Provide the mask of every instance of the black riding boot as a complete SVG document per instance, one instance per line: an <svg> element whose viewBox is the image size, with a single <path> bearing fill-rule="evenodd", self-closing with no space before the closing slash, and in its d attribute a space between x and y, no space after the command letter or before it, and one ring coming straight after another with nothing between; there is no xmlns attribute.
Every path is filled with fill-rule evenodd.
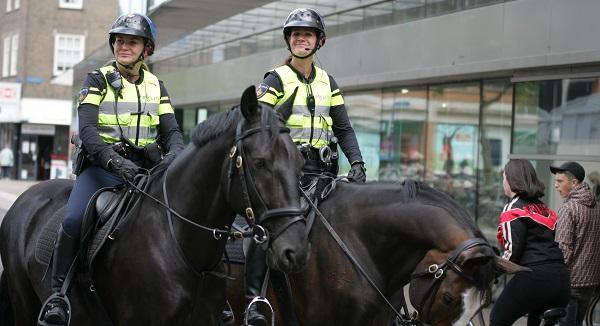
<svg viewBox="0 0 600 326"><path fill-rule="evenodd" d="M245 285L246 291L245 295L247 302L247 304L256 297L261 295L261 291L264 279L267 271L266 258L266 252L253 241L251 241L248 247L246 255L245 274ZM268 326L267 320L258 310L257 304L253 304L248 311L248 326Z"/></svg>
<svg viewBox="0 0 600 326"><path fill-rule="evenodd" d="M54 295L55 294L59 293L68 272L70 266L73 261L78 245L78 240L65 233L61 226L59 231L53 258L51 286ZM46 323L56 325L67 325L68 319L68 315L66 310L67 306L64 300L57 298L56 300L49 303L49 307L43 319Z"/></svg>

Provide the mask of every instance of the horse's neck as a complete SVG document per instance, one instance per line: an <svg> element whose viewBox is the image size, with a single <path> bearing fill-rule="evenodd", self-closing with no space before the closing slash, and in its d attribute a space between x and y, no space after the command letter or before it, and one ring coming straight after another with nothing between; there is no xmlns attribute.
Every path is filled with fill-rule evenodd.
<svg viewBox="0 0 600 326"><path fill-rule="evenodd" d="M221 188L221 172L225 150L219 151L209 144L198 150L192 151L187 150L172 164L166 176L166 189L170 207L177 212L194 223L210 228L217 228L222 229L231 224L234 214L227 204ZM223 241L216 241L211 232L204 230L173 216L173 226L174 232L187 257L194 265L213 264L220 259L223 248ZM202 251L202 255L198 255L198 250Z"/></svg>

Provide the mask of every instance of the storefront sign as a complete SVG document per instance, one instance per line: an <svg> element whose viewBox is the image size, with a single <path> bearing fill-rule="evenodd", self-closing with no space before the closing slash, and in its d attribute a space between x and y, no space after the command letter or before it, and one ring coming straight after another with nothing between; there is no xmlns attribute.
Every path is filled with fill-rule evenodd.
<svg viewBox="0 0 600 326"><path fill-rule="evenodd" d="M20 122L20 111L21 89L21 83L16 83L0 82L0 122Z"/></svg>
<svg viewBox="0 0 600 326"><path fill-rule="evenodd" d="M42 135L54 135L55 133L55 126L53 125L30 124L25 123L21 125L21 134Z"/></svg>

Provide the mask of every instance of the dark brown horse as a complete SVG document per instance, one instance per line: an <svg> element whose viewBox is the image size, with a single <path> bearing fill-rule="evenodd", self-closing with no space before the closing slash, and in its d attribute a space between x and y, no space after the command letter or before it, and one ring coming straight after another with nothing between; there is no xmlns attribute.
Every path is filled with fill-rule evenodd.
<svg viewBox="0 0 600 326"><path fill-rule="evenodd" d="M71 290L72 315L71 325L202 325L217 325L225 302L225 280L217 273L223 270L220 262L227 239L226 232L237 213L256 217L256 221L268 231L268 254L270 266L290 273L304 267L307 255L306 226L300 214L298 180L303 162L284 125L286 118L257 103L254 86L244 91L240 107L213 117L195 128L191 143L163 173L153 173L145 195L141 195L133 208L123 219L124 223L114 240L109 240L95 260L93 277L96 293L103 304L108 322L95 319L95 306L88 303L89 289L74 281ZM36 244L52 216L64 208L73 184L70 180L53 180L38 184L21 195L7 213L0 229L0 251L4 269L0 285L0 325L34 325L43 300L50 294L50 276L45 274L47 266L36 259ZM161 204L149 196L161 200ZM170 215L165 207L170 206Z"/></svg>
<svg viewBox="0 0 600 326"><path fill-rule="evenodd" d="M335 191L318 206L324 218L317 217L309 238L312 250L306 269L300 273L289 275L294 303L294 311L300 325L392 325L404 302L403 287L410 283L410 301L418 313L416 320L406 320L406 324L454 325L463 326L488 302L491 284L497 271L513 272L525 270L519 266L498 258L468 213L449 196L421 183L406 181L403 185L372 183L357 185L338 182ZM228 298L237 298L242 292L242 268L238 264L234 270L235 282L228 282ZM239 320L243 314L242 302L231 300ZM276 312L282 312L284 307L274 304ZM288 326L296 323L287 321L279 324ZM333 239L337 234L343 246ZM271 301L278 301L270 294ZM341 247L347 246L347 254Z"/></svg>

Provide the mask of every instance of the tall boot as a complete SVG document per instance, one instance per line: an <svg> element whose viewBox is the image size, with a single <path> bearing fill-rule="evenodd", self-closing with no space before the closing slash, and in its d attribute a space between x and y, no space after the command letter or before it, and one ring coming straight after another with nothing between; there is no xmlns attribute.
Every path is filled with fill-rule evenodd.
<svg viewBox="0 0 600 326"><path fill-rule="evenodd" d="M251 241L246 252L245 277L245 295L247 302L247 304L256 297L261 295L261 291L264 279L267 271L266 258L266 252L253 241ZM268 326L267 319L260 313L256 304L254 304L248 308L248 326Z"/></svg>
<svg viewBox="0 0 600 326"><path fill-rule="evenodd" d="M54 295L55 294L59 293L63 284L71 264L74 260L78 245L78 239L69 236L61 227L59 231L55 248L52 269L51 287ZM55 301L51 301L43 319L46 323L56 325L67 325L68 319L67 306L64 300L58 297Z"/></svg>

